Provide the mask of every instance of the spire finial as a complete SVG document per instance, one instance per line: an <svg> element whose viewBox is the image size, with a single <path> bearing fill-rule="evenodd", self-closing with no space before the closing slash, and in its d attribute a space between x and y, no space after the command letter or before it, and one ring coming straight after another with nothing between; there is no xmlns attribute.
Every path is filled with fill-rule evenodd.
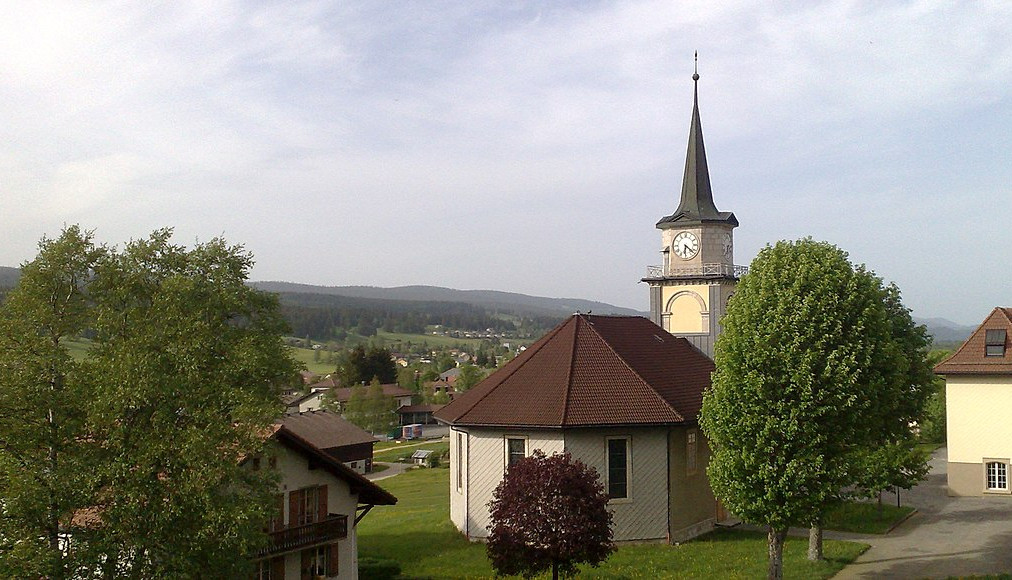
<svg viewBox="0 0 1012 580"><path fill-rule="evenodd" d="M698 81L699 77L698 72L698 51L694 51L694 73L692 76L693 81Z"/></svg>

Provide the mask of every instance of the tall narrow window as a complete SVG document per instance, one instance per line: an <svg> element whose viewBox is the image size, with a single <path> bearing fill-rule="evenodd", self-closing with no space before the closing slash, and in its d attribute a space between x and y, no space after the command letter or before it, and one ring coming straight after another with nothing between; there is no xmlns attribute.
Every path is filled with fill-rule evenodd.
<svg viewBox="0 0 1012 580"><path fill-rule="evenodd" d="M463 487L463 456L464 452L463 443L463 433L457 433L456 442L456 487L459 492Z"/></svg>
<svg viewBox="0 0 1012 580"><path fill-rule="evenodd" d="M512 465L526 456L526 440L522 438L509 438L507 441L507 467Z"/></svg>
<svg viewBox="0 0 1012 580"><path fill-rule="evenodd" d="M986 465L986 480L987 490L1006 491L1010 488L1008 486L1007 465L1003 462L988 462Z"/></svg>
<svg viewBox="0 0 1012 580"><path fill-rule="evenodd" d="M695 429L691 429L687 431L686 440L686 471L687 475L692 475L696 473L697 469L697 433Z"/></svg>
<svg viewBox="0 0 1012 580"><path fill-rule="evenodd" d="M628 473L629 459L628 446L629 440L625 438L607 439L608 488L608 494L611 499L628 498Z"/></svg>

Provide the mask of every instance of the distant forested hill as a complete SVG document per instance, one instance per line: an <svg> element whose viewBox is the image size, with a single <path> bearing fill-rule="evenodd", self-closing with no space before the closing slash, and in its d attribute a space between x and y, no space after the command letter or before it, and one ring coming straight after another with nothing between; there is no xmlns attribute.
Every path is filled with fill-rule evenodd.
<svg viewBox="0 0 1012 580"><path fill-rule="evenodd" d="M20 277L20 268L17 268L0 266L0 288L9 288L15 286Z"/></svg>
<svg viewBox="0 0 1012 580"><path fill-rule="evenodd" d="M600 302L575 298L554 298L531 296L523 294L489 290L459 290L441 287L419 285L388 288L365 286L317 286L285 282L268 282L253 282L256 288L279 293L306 293L385 300L421 302L454 302L529 314L569 315L577 311L584 312L592 311L597 314L644 315L648 313Z"/></svg>
<svg viewBox="0 0 1012 580"><path fill-rule="evenodd" d="M388 300L280 291L279 296L284 316L291 326L294 336L309 336L318 340L340 339L344 333L354 333L368 336L381 329L390 332L417 334L425 333L428 325L441 325L451 329L482 331L489 329L497 333L513 333L534 337L553 327L562 319L563 315L529 314L455 302Z"/></svg>

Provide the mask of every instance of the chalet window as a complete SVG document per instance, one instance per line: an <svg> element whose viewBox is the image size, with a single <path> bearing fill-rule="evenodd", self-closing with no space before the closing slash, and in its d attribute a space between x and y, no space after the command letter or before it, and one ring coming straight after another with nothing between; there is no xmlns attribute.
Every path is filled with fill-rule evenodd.
<svg viewBox="0 0 1012 580"><path fill-rule="evenodd" d="M628 498L629 462L629 438L624 438L607 438L608 494L611 499Z"/></svg>
<svg viewBox="0 0 1012 580"><path fill-rule="evenodd" d="M507 438L507 466L511 466L518 461L522 460L526 455L526 439L522 438Z"/></svg>
<svg viewBox="0 0 1012 580"><path fill-rule="evenodd" d="M985 336L985 356L1003 357L1005 353L1007 333L1005 329L991 329L986 331Z"/></svg>
<svg viewBox="0 0 1012 580"><path fill-rule="evenodd" d="M317 578L337 576L339 574L338 561L338 544L334 544L318 546L301 552L301 572L300 576L302 580L314 580Z"/></svg>
<svg viewBox="0 0 1012 580"><path fill-rule="evenodd" d="M292 491L289 495L289 526L299 526L321 521L327 517L328 509L327 485L304 488Z"/></svg>
<svg viewBox="0 0 1012 580"><path fill-rule="evenodd" d="M697 456L698 452L697 445L697 433L695 429L691 429L687 431L686 440L686 475L694 475L697 471Z"/></svg>
<svg viewBox="0 0 1012 580"><path fill-rule="evenodd" d="M1008 491L1008 465L1004 462L998 461L986 462L986 489L990 491Z"/></svg>
<svg viewBox="0 0 1012 580"><path fill-rule="evenodd" d="M284 557L282 556L266 560L261 560L257 562L254 577L257 580L284 580Z"/></svg>
<svg viewBox="0 0 1012 580"><path fill-rule="evenodd" d="M464 452L463 443L463 433L457 433L456 444L456 486L458 491L462 490L463 486L463 456Z"/></svg>

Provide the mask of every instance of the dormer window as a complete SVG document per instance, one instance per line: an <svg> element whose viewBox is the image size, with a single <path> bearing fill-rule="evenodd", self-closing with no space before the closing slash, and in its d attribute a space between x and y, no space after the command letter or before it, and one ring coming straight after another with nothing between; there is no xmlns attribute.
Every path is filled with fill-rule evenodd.
<svg viewBox="0 0 1012 580"><path fill-rule="evenodd" d="M1005 353L1007 333L1005 329L988 329L985 334L985 356L990 357L1004 357Z"/></svg>

